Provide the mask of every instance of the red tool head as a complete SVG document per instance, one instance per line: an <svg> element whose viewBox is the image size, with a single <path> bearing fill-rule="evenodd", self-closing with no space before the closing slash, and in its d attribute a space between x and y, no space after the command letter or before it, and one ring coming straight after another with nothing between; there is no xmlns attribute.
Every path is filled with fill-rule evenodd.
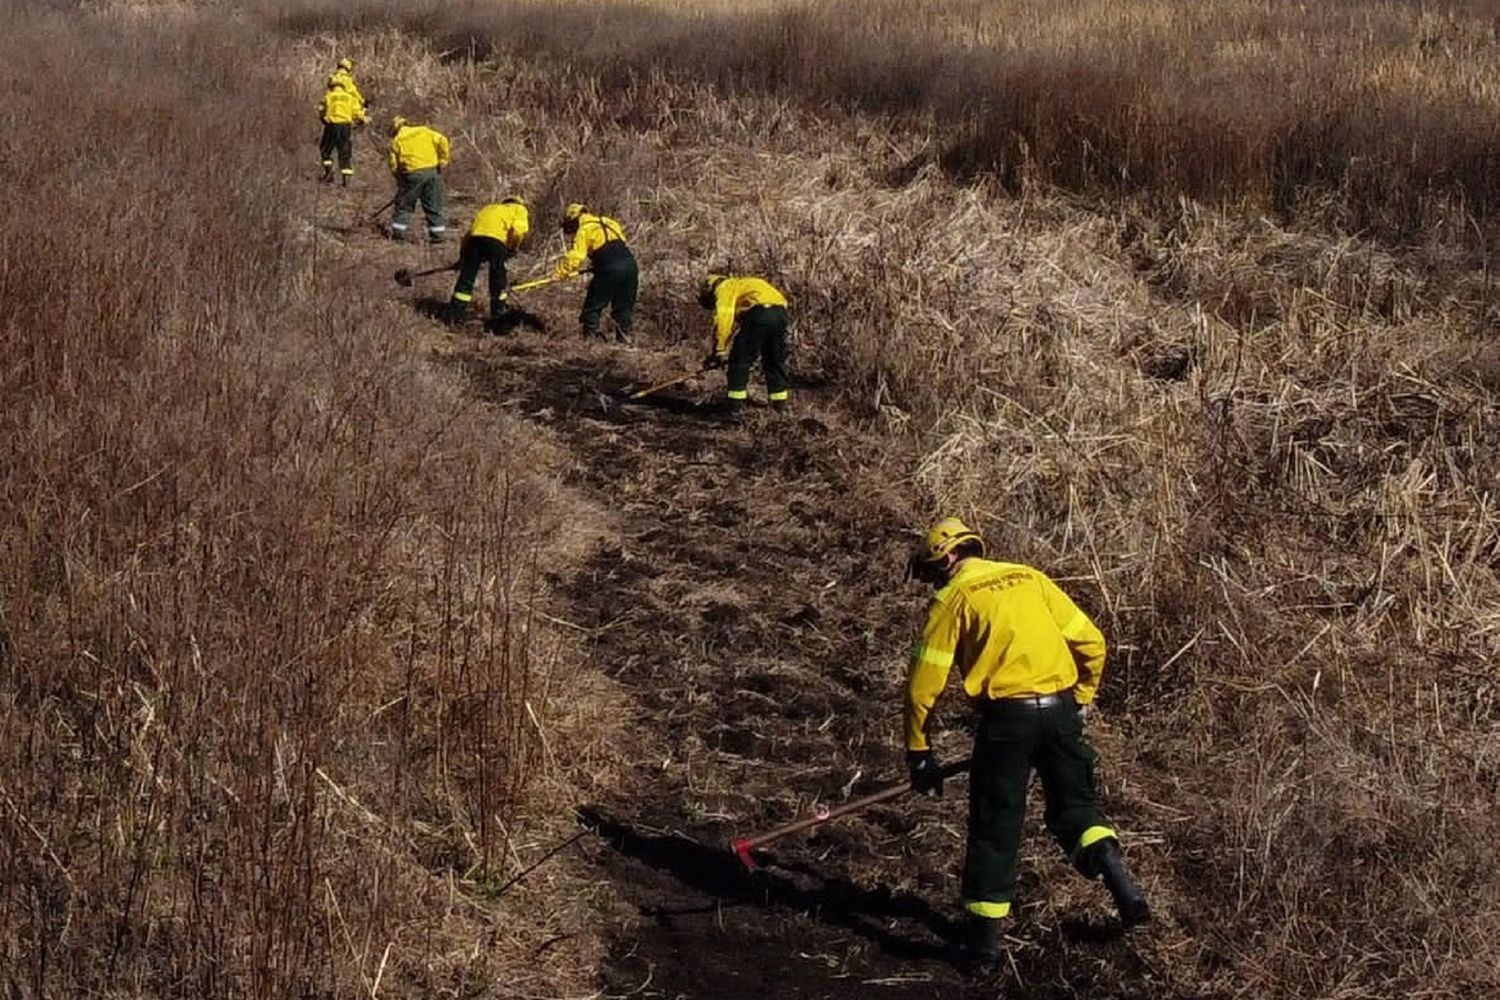
<svg viewBox="0 0 1500 1000"><path fill-rule="evenodd" d="M751 855L752 844L748 838L738 838L731 843L733 851L748 871L753 872L757 870L757 866Z"/></svg>

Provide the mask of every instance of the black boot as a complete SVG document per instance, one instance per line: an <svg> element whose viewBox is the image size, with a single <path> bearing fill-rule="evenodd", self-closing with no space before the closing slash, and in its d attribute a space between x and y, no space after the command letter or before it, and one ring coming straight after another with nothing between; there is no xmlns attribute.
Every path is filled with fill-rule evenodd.
<svg viewBox="0 0 1500 1000"><path fill-rule="evenodd" d="M468 316L468 303L460 300L455 299L449 301L443 309L441 315L442 322L451 329L462 325Z"/></svg>
<svg viewBox="0 0 1500 1000"><path fill-rule="evenodd" d="M631 330L628 328L621 328L617 327L615 333L615 338L616 342L628 346L633 343Z"/></svg>
<svg viewBox="0 0 1500 1000"><path fill-rule="evenodd" d="M1100 842L1098 860L1100 875L1115 901L1122 926L1127 929L1150 920L1149 904L1144 894L1127 869L1117 841L1110 839Z"/></svg>
<svg viewBox="0 0 1500 1000"><path fill-rule="evenodd" d="M998 964L1004 956L1001 940L1002 936L1000 919L982 917L971 914L966 924L962 949L965 958L976 965L991 966Z"/></svg>

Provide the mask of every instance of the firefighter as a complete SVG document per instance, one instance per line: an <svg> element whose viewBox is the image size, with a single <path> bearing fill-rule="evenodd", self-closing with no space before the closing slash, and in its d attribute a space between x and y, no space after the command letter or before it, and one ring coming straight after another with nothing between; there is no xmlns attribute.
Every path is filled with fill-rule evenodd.
<svg viewBox="0 0 1500 1000"><path fill-rule="evenodd" d="M320 143L320 153L323 171L321 181L332 182L335 151L343 186L347 187L352 176L353 128L367 120L363 106L356 94L350 92L348 84L338 75L328 77L328 89L319 105L319 112L323 127Z"/></svg>
<svg viewBox="0 0 1500 1000"><path fill-rule="evenodd" d="M967 848L961 887L970 925L966 946L973 958L987 963L999 960L1002 919L1010 914L1015 897L1018 855L1031 770L1040 773L1045 799L1045 825L1081 874L1090 879L1102 878L1115 900L1123 927L1129 927L1149 919L1148 902L1125 868L1116 832L1106 824L1097 807L1094 775L1095 753L1085 737L1084 722L1099 685L1106 656L1105 638L1090 619L1045 573L1026 565L986 560L982 538L957 518L946 518L932 527L913 558L915 574L938 588L910 666L905 717L907 760L914 789L925 794L940 794L944 775L927 742L928 715L954 666L979 712L971 769Z"/></svg>
<svg viewBox="0 0 1500 1000"><path fill-rule="evenodd" d="M489 328L496 333L504 332L506 315L509 311L506 267L509 259L526 237L529 230L529 213L523 199L512 196L500 202L487 204L479 210L460 245L457 280L443 319L450 327L460 324L467 316L480 267L487 264L490 302Z"/></svg>
<svg viewBox="0 0 1500 1000"><path fill-rule="evenodd" d="M355 66L353 60L347 57L343 57L338 62L331 76L343 81L347 90L357 99L367 111L372 106L372 102L367 102L356 82L353 71Z"/></svg>
<svg viewBox="0 0 1500 1000"><path fill-rule="evenodd" d="M442 171L450 161L450 143L445 135L427 126L411 124L404 117L396 116L391 123L392 138L388 156L390 169L398 184L390 233L392 239L405 240L413 212L419 200L425 213L429 242L436 244L444 241L446 233Z"/></svg>
<svg viewBox="0 0 1500 1000"><path fill-rule="evenodd" d="M700 289L699 305L714 312L714 329L711 350L704 363L705 368L727 367L727 399L735 406L743 405L747 399L751 370L758 359L761 363L770 402L776 408L783 408L790 398L786 365L788 318L786 297L766 280L752 276L731 276L709 273Z"/></svg>
<svg viewBox="0 0 1500 1000"><path fill-rule="evenodd" d="M573 203L565 207L561 224L562 232L573 239L572 247L553 271L554 277L564 280L578 273L586 260L590 263L592 277L586 291L580 315L580 328L583 336L607 339L602 332L602 319L605 308L609 308L615 327L616 341L630 343L634 309L638 293L638 269L636 260L626 243L624 231L619 222L611 218L590 213L583 204Z"/></svg>

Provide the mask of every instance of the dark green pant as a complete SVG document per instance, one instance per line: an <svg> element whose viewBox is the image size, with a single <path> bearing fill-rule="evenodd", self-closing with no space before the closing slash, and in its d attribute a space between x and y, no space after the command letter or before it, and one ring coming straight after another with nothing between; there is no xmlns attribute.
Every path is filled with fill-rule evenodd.
<svg viewBox="0 0 1500 1000"><path fill-rule="evenodd" d="M779 403L788 399L787 354L787 335L788 319L786 309L780 306L755 306L740 314L739 329L732 343L727 364L727 385L729 398L736 401L747 398L751 370L757 360L761 361L770 401Z"/></svg>
<svg viewBox="0 0 1500 1000"><path fill-rule="evenodd" d="M584 334L599 334L604 310L608 308L617 327L623 336L628 336L633 323L633 313L638 293L638 267L634 256L623 242L613 241L604 245L591 256L592 276L586 292L580 315L580 323Z"/></svg>
<svg viewBox="0 0 1500 1000"><path fill-rule="evenodd" d="M325 122L320 142L320 155L325 173L330 173L333 166L333 157L336 152L341 173L346 176L352 175L352 126L348 124L332 123Z"/></svg>
<svg viewBox="0 0 1500 1000"><path fill-rule="evenodd" d="M442 242L446 233L444 189L440 169L431 168L398 175L398 189L393 220L391 226L392 236L398 239L405 239L412 216L419 200L425 214L429 239L433 242Z"/></svg>
<svg viewBox="0 0 1500 1000"><path fill-rule="evenodd" d="M458 274L449 309L450 319L460 319L467 313L481 268L488 266L488 284L491 319L497 319L506 309L507 263L512 254L503 242L493 237L467 235L461 240Z"/></svg>
<svg viewBox="0 0 1500 1000"><path fill-rule="evenodd" d="M1065 853L1077 860L1079 850L1116 835L1103 822L1096 804L1094 765L1097 756L1087 741L1071 695L1064 695L1060 706L1039 709L1024 701L996 701L987 703L977 730L970 779L970 807L967 851L962 880L963 896L970 910L984 916L1004 916L1015 896L1018 852L1022 836L1028 784L1033 768L1040 774L1045 798L1045 824Z"/></svg>

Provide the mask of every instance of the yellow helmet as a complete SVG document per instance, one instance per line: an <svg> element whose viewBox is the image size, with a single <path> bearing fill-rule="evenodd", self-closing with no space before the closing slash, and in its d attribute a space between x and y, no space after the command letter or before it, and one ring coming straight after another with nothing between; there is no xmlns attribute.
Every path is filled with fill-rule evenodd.
<svg viewBox="0 0 1500 1000"><path fill-rule="evenodd" d="M982 538L959 518L949 517L939 521L927 532L921 551L922 556L926 562L939 562L945 559L951 552L962 544L970 541L978 543L981 557L984 553L984 544Z"/></svg>
<svg viewBox="0 0 1500 1000"><path fill-rule="evenodd" d="M339 69L352 72L354 68L354 63L352 59L348 57L345 57L340 59L337 65Z"/></svg>
<svg viewBox="0 0 1500 1000"><path fill-rule="evenodd" d="M564 208L563 219L566 221L577 221L586 210L586 206L579 203L570 203Z"/></svg>

